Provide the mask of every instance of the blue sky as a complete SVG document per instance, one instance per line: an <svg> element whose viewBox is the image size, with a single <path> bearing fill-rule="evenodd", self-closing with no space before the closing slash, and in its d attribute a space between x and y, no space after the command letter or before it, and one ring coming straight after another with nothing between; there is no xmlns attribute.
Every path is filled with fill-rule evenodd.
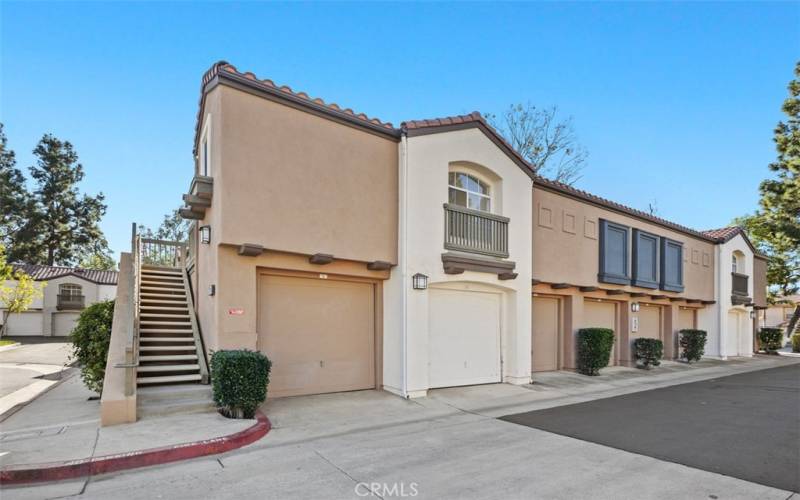
<svg viewBox="0 0 800 500"><path fill-rule="evenodd" d="M540 106L557 105L564 116L572 116L577 134L590 153L587 170L576 186L643 210L656 199L660 216L699 229L727 225L733 217L756 209L759 181L770 174L766 165L775 158L772 135L800 47L800 3L447 3L295 4L247 3L85 3L1 2L0 9L0 116L21 168L34 163L31 151L42 134L48 131L75 144L87 174L81 188L90 193L104 192L110 208L101 225L116 253L128 249L131 221L157 226L163 214L178 206L192 174L192 139L202 73L216 60L225 59L240 69L390 122L479 111L499 112L512 103L529 101Z"/></svg>

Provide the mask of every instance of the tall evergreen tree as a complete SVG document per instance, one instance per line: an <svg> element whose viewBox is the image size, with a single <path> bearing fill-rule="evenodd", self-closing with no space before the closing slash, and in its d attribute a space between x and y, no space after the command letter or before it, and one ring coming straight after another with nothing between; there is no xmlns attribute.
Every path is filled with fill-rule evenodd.
<svg viewBox="0 0 800 500"><path fill-rule="evenodd" d="M33 152L37 159L36 165L30 167L31 176L37 184L32 196L34 203L28 213L28 220L9 249L10 260L53 265L74 265L89 254L100 252L107 254L107 244L98 223L107 210L102 192L94 197L79 193L77 185L84 177L84 172L71 143L60 140L50 134L45 134L39 142Z"/></svg>
<svg viewBox="0 0 800 500"><path fill-rule="evenodd" d="M786 121L779 122L774 131L774 139L778 155L776 161L769 165L770 170L777 174L775 178L764 180L760 185L760 195L759 210L753 215L741 218L736 221L747 228L751 237L761 250L769 256L768 277L771 298L790 295L800 290L800 61L795 66L795 79L788 84L789 96L783 103L782 110L787 116Z"/></svg>
<svg viewBox="0 0 800 500"><path fill-rule="evenodd" d="M26 223L31 201L31 197L26 187L23 174L16 166L16 159L14 151L9 148L2 123L0 123L0 243L9 246L15 236Z"/></svg>

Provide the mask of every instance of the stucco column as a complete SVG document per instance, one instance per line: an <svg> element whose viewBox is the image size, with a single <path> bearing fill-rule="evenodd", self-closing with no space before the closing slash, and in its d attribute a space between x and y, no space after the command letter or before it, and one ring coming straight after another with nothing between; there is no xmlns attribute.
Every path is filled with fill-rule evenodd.
<svg viewBox="0 0 800 500"><path fill-rule="evenodd" d="M563 361L565 369L576 369L576 344L575 339L583 317L584 301L583 296L579 295L570 295L564 298L564 342L563 349L564 357Z"/></svg>
<svg viewBox="0 0 800 500"><path fill-rule="evenodd" d="M664 332L662 341L664 345L663 359L675 359L677 356L677 340L679 328L679 318L680 310L679 306L672 304L664 308Z"/></svg>
<svg viewBox="0 0 800 500"><path fill-rule="evenodd" d="M630 302L627 301L623 302L619 302L618 332L616 332L617 341L618 363L624 366L630 366L633 362L631 354L632 350L631 339L631 318L632 314L630 310Z"/></svg>

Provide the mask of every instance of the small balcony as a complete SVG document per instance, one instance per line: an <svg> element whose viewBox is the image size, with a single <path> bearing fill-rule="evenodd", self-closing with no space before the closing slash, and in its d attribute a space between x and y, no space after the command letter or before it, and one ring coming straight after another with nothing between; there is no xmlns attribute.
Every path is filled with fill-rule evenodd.
<svg viewBox="0 0 800 500"><path fill-rule="evenodd" d="M81 310L85 308L85 296L81 295L70 295L58 294L57 297L57 310Z"/></svg>
<svg viewBox="0 0 800 500"><path fill-rule="evenodd" d="M445 249L479 254L494 257L505 258L509 257L508 248L508 225L510 219L497 215L448 204L444 204L445 227L444 244Z"/></svg>
<svg viewBox="0 0 800 500"><path fill-rule="evenodd" d="M731 300L734 305L747 304L753 301L748 294L748 281L749 277L748 275L732 272L732 293Z"/></svg>

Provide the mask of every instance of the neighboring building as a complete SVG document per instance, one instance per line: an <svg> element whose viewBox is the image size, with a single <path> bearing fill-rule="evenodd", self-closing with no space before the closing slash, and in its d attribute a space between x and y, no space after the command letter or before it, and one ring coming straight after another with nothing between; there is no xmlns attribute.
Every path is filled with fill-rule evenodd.
<svg viewBox="0 0 800 500"><path fill-rule="evenodd" d="M707 355L720 357L724 359L731 356L752 356L755 349L756 336L754 334L758 325L756 311L765 310L767 305L766 258L758 253L741 227L728 227L704 232L708 236L720 240L716 247L716 259L720 264L715 274L715 285L718 292L717 302L713 307L713 316L708 328L709 332L718 332L718 335L710 335L706 351Z"/></svg>
<svg viewBox="0 0 800 500"><path fill-rule="evenodd" d="M786 329L800 306L800 295L793 295L785 297L780 297L776 298L775 303L768 306L764 313L762 321L762 326L769 327Z"/></svg>
<svg viewBox="0 0 800 500"><path fill-rule="evenodd" d="M765 307L765 266L740 229L702 233L539 176L477 113L441 119L404 122L399 128L241 72L226 63L217 63L203 78L195 139L195 171L182 216L196 221L189 246L189 274L205 349L246 348L264 351L273 361L269 395L281 396L379 388L407 397L423 396L431 388L494 382L529 383L533 372L575 367L575 332L581 327L606 326L614 329L617 337L611 364L630 364L632 339L643 336L663 339L667 359L677 356L677 332L684 327L709 330L708 356L751 355L753 327L746 324L753 307Z"/></svg>
<svg viewBox="0 0 800 500"><path fill-rule="evenodd" d="M20 270L31 276L39 287L44 284L43 297L35 299L29 309L22 313L10 314L4 336L67 336L73 328L81 310L95 302L112 299L116 297L117 271L102 271L77 268L41 265L13 264L14 271ZM14 287L14 280L6 283Z"/></svg>

